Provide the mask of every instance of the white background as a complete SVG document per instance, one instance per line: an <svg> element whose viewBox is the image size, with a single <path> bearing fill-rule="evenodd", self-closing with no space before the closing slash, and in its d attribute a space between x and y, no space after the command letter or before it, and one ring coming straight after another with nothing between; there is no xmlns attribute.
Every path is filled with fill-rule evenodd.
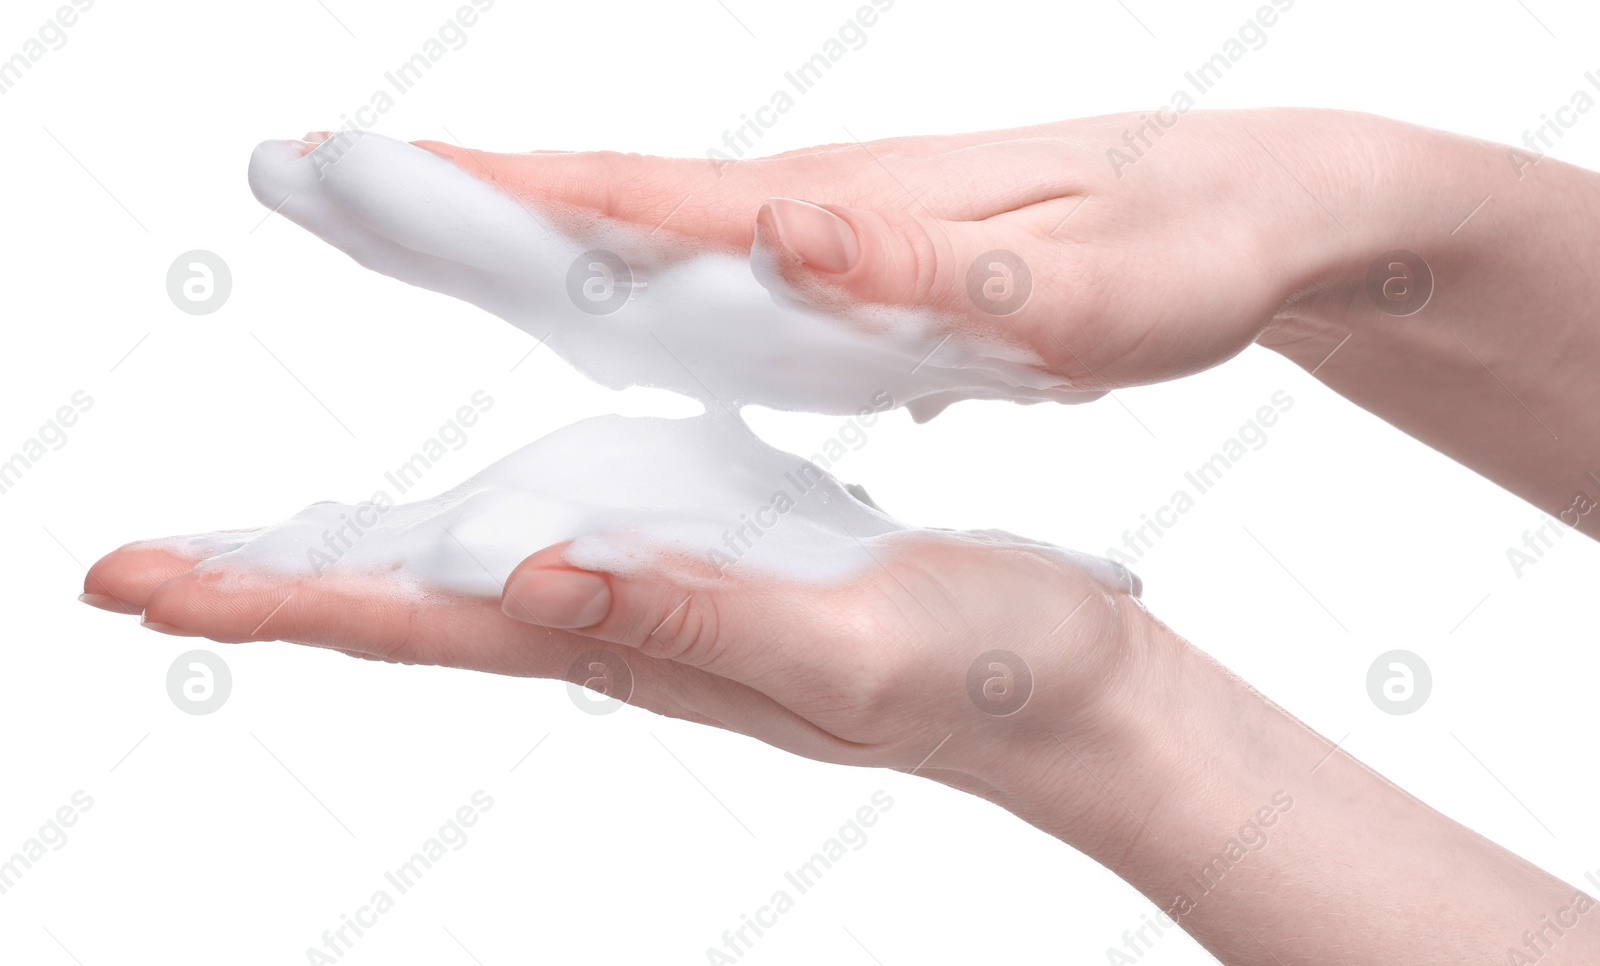
<svg viewBox="0 0 1600 966"><path fill-rule="evenodd" d="M497 403L423 486L435 493L546 431L598 412L689 412L661 393L598 390L544 349L517 366L532 340L475 308L371 274L252 200L243 167L256 141L336 126L452 15L456 0L285 0L281 4L99 3L0 102L7 142L1 226L6 300L0 448L7 456L79 388L95 399L84 419L0 501L8 625L0 700L0 856L18 847L80 788L95 802L68 837L0 898L0 960L23 963L297 963L479 788L495 800L474 831L344 957L349 963L697 963L880 787L894 808L745 958L752 963L1099 962L1152 907L1100 867L988 804L900 774L822 766L728 735L626 709L603 718L579 712L560 683L362 662L283 644L224 646L160 636L76 602L85 563L133 538L272 522L316 499L360 500L479 388ZM1255 349L1215 372L1076 408L963 403L924 427L895 412L838 469L904 521L947 527L992 526L1104 553L1281 388L1294 408L1138 565L1154 612L1311 725L1434 806L1576 884L1600 865L1592 743L1599 664L1591 615L1600 551L1575 534L1518 577L1505 557L1540 513L1344 402L1275 356ZM847 20L857 2L500 3L376 128L492 149L596 148L701 156ZM1159 106L1250 16L1256 2L900 3L760 143L763 153L858 138L992 128ZM1360 109L1512 142L1588 83L1597 12L1557 0L1414 4L1300 1L1200 104L1203 108L1297 104ZM166 667L191 646L214 646L233 669L233 697L214 715L186 716L167 697ZM1398 718L1376 709L1364 686L1368 664L1393 647L1417 651L1434 670L1434 695L1419 712ZM191 248L217 251L233 269L232 299L214 316L180 314L164 291L168 264ZM837 430L836 418L757 412L754 425L777 446L808 454ZM17 0L0 11L0 57L21 49L55 4ZM1558 156L1600 167L1600 116L1587 116L1560 142ZM1169 931L1144 963L1210 962L1186 936Z"/></svg>

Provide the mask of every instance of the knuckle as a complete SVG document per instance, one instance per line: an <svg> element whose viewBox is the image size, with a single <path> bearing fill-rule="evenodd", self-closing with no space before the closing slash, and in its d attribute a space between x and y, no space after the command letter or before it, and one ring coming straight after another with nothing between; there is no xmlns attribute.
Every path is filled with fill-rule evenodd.
<svg viewBox="0 0 1600 966"><path fill-rule="evenodd" d="M893 258L899 263L888 266L903 283L899 298L909 304L941 306L948 298L940 267L948 261L950 247L946 238L935 236L928 223L909 212L899 209L888 209L880 213L887 233L901 243L893 248Z"/></svg>
<svg viewBox="0 0 1600 966"><path fill-rule="evenodd" d="M696 666L705 666L716 662L722 650L720 620L715 600L710 594L688 593L685 597L671 605L671 609L653 625L641 629L644 633L637 650L646 656Z"/></svg>
<svg viewBox="0 0 1600 966"><path fill-rule="evenodd" d="M631 155L609 149L590 153L594 170L587 176L591 183L591 196L597 211L606 218L616 218L621 210L621 199L630 192L641 188L630 163Z"/></svg>
<svg viewBox="0 0 1600 966"><path fill-rule="evenodd" d="M363 650L376 660L397 663L419 663L418 655L423 650L420 646L421 637L417 624L417 612L411 608L407 608L400 612L401 619L395 628L392 637L379 641L375 641L363 648L355 642L351 642L352 646L359 650Z"/></svg>

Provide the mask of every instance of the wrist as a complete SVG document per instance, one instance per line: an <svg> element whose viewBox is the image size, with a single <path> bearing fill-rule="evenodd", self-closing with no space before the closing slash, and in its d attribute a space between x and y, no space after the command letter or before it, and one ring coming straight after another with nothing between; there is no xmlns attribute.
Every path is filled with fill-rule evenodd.
<svg viewBox="0 0 1600 966"><path fill-rule="evenodd" d="M1494 192L1509 169L1500 146L1372 115L1334 111L1337 121L1316 120L1285 143L1294 156L1286 163L1302 174L1304 205L1312 221L1296 221L1284 244L1299 253L1283 303L1257 342L1297 360L1308 333L1342 337L1355 327L1391 335L1398 330L1394 322L1429 308L1441 274L1470 279L1483 248L1482 235L1461 230L1483 211L1474 209ZM1392 266L1396 251L1417 255L1424 263Z"/></svg>
<svg viewBox="0 0 1600 966"><path fill-rule="evenodd" d="M1283 241L1305 251L1280 309L1257 341L1304 364L1303 340L1310 331L1339 340L1354 333L1348 349L1366 341L1395 363L1394 351L1410 344L1438 346L1439 322L1480 321L1491 306L1521 307L1525 311L1559 311L1568 287L1559 283L1577 271L1600 236L1593 226L1600 213L1600 177L1531 151L1371 115L1338 112L1341 122L1309 125L1293 143L1295 171L1311 171L1304 188L1314 198L1321 225L1297 224L1304 236ZM1421 260L1397 265L1397 252ZM1322 356L1309 355L1312 368Z"/></svg>
<svg viewBox="0 0 1600 966"><path fill-rule="evenodd" d="M1145 674L1127 679L1136 694L1100 712L1100 730L1066 739L1067 749L1034 748L1021 766L994 772L995 801L1101 863L1150 899L1160 911L1152 928L1178 926L1224 961L1263 966L1287 962L1377 962L1409 936L1393 916L1424 897L1436 907L1426 938L1410 936L1419 949L1442 949L1442 961L1463 962L1501 953L1512 936L1556 910L1572 910L1581 894L1407 795L1296 720L1153 620ZM1561 949L1580 961L1596 937L1586 934ZM1149 950L1151 940L1140 932L1126 941L1131 960Z"/></svg>
<svg viewBox="0 0 1600 966"><path fill-rule="evenodd" d="M1350 400L1579 529L1600 537L1600 514L1589 513L1600 496L1600 435L1592 373L1600 361L1600 339L1594 338L1594 305L1600 302L1600 280L1586 266L1600 243L1600 176L1531 151L1373 117L1351 124L1334 167L1344 174L1325 183L1329 206L1347 226L1255 341L1289 359Z"/></svg>
<svg viewBox="0 0 1600 966"><path fill-rule="evenodd" d="M982 789L979 794L1123 874L1110 860L1150 835L1144 819L1160 804L1179 792L1186 777L1181 761L1191 754L1187 735L1171 715L1176 696L1200 686L1210 661L1196 662L1194 649L1130 598L1118 598L1120 625L1116 650L1092 695L1080 700L1039 702L1006 733L1002 743L965 770L968 790Z"/></svg>
<svg viewBox="0 0 1600 966"><path fill-rule="evenodd" d="M1091 715L1074 719L1065 727L1020 735L1010 748L972 776L985 797L1096 860L1145 894L1170 916L1186 916L1208 886L1205 868L1230 841L1253 853L1276 840L1297 800L1337 773L1347 782L1350 759L1332 753L1333 744L1313 733L1141 608L1130 627L1128 658L1121 674L1105 688Z"/></svg>

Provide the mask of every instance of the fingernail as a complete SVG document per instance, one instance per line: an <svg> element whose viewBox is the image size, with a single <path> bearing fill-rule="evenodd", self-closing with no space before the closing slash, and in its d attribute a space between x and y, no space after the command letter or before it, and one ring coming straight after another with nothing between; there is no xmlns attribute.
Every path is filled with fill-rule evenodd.
<svg viewBox="0 0 1600 966"><path fill-rule="evenodd" d="M78 596L79 601L93 607L120 614L137 614L139 610L109 595L85 593Z"/></svg>
<svg viewBox="0 0 1600 966"><path fill-rule="evenodd" d="M522 573L508 583L502 602L503 612L514 619L547 627L573 629L590 627L601 622L610 609L611 595L608 584L601 576L587 572L561 569L538 569Z"/></svg>
<svg viewBox="0 0 1600 966"><path fill-rule="evenodd" d="M167 635L185 637L198 637L203 635L166 623L149 621L141 617L141 624L144 628Z"/></svg>
<svg viewBox="0 0 1600 966"><path fill-rule="evenodd" d="M828 210L807 202L785 198L769 199L768 208L780 242L807 265L817 270L835 274L846 272L857 262L859 247L854 231L846 221Z"/></svg>

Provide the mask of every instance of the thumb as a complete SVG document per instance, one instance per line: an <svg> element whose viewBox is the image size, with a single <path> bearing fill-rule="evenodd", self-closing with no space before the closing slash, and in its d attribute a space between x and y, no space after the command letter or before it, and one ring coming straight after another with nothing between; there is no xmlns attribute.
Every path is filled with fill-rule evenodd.
<svg viewBox="0 0 1600 966"><path fill-rule="evenodd" d="M507 579L502 600L503 612L515 619L635 649L645 656L687 665L758 688L785 680L806 680L815 674L820 648L793 646L801 630L805 611L790 594L784 594L758 580L742 580L734 591L707 566L704 573L675 574L662 569L623 575L590 571L572 566L565 558L568 543L544 549L523 561Z"/></svg>
<svg viewBox="0 0 1600 966"><path fill-rule="evenodd" d="M751 257L754 273L770 290L846 316L859 304L928 309L942 316L981 321L1023 312L1033 295L1036 242L1020 224L1000 217L974 221L948 221L896 209L864 210L835 205L819 205L790 198L772 198L759 210Z"/></svg>

